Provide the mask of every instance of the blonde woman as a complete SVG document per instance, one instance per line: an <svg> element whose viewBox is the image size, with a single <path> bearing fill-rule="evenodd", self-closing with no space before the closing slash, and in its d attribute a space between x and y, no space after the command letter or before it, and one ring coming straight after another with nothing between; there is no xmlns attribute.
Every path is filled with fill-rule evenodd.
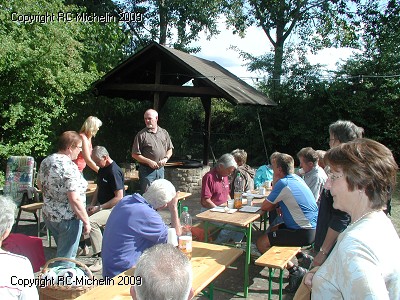
<svg viewBox="0 0 400 300"><path fill-rule="evenodd" d="M79 133L81 137L82 141L82 150L78 156L74 161L77 165L80 172L82 173L87 164L87 166L97 173L99 168L91 158L92 148L92 139L97 133L102 124L101 120L93 116L89 116L85 121L82 126Z"/></svg>

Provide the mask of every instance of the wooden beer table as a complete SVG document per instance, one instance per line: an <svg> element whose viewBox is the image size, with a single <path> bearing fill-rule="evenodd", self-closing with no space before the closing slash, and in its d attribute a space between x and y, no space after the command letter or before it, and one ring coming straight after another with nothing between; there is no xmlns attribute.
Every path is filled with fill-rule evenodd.
<svg viewBox="0 0 400 300"><path fill-rule="evenodd" d="M192 288L194 291L195 296L208 287L210 289L206 295L211 299L213 299L213 287L212 282L230 265L244 252L242 250L225 246L200 242L193 241L193 249L191 262L193 274ZM97 299L101 300L118 299L132 299L130 295L130 288L133 283L131 279L134 274L134 267L114 277L112 281L110 279L109 285L99 285L76 299L80 300Z"/></svg>
<svg viewBox="0 0 400 300"><path fill-rule="evenodd" d="M183 192L179 191L178 196L178 202L177 207L178 211L178 215L180 218L182 211L182 204L181 202L187 199L185 198L188 197L192 195L191 193Z"/></svg>
<svg viewBox="0 0 400 300"><path fill-rule="evenodd" d="M92 197L94 194L96 190L97 186L97 184L93 183L89 183L85 194L86 194L87 197ZM128 185L124 185L125 192L128 189Z"/></svg>
<svg viewBox="0 0 400 300"><path fill-rule="evenodd" d="M128 189L126 189L129 193L133 193L133 192L135 188L135 182L138 181L139 181L139 175L137 170L133 170L135 171L129 171L124 172L124 183L128 185Z"/></svg>
<svg viewBox="0 0 400 300"><path fill-rule="evenodd" d="M205 241L208 241L208 228L211 223L215 226L223 228L227 224L232 225L238 228L233 228L229 227L228 230L243 232L246 236L246 253L244 269L244 297L248 297L249 283L249 267L251 260L251 238L252 234L253 222L263 217L264 213L261 209L261 205L264 200L264 198L260 199L253 199L253 206L260 207L260 210L254 213L237 211L233 213L219 212L208 210L196 215L197 219L204 221ZM215 223L221 223L221 226L219 226ZM232 292L226 290L220 289L227 292Z"/></svg>
<svg viewBox="0 0 400 300"><path fill-rule="evenodd" d="M139 179L139 175L138 171L134 170L136 171L126 172L124 174L124 180L125 182L134 181L138 181Z"/></svg>

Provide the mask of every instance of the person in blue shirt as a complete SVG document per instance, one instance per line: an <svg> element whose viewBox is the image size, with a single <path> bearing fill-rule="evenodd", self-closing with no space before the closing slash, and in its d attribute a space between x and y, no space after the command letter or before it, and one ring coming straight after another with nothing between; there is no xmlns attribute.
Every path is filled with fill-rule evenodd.
<svg viewBox="0 0 400 300"><path fill-rule="evenodd" d="M282 153L273 153L271 162L274 173L273 184L273 189L262 205L262 210L269 211L277 209L280 212L283 223L277 225L270 231L266 234L259 237L257 241L257 248L262 253L266 252L271 246L303 246L310 245L314 242L318 213L318 207L312 192L303 179L294 174L294 160L292 156ZM289 271L289 285L284 289L289 292L295 292L297 289L306 270L301 267L296 266L290 261L287 267ZM300 252L296 256L301 264L303 259L308 258L304 253Z"/></svg>
<svg viewBox="0 0 400 300"><path fill-rule="evenodd" d="M178 194L170 181L163 179L158 179L153 182L142 196L137 193L123 197L113 209L107 221L103 236L102 253L103 277L111 278L136 265L137 261L144 250L158 244L167 242L168 227L164 222L157 210L164 208L168 208L171 215L171 227L176 229L178 237L181 233L181 228L177 210Z"/></svg>

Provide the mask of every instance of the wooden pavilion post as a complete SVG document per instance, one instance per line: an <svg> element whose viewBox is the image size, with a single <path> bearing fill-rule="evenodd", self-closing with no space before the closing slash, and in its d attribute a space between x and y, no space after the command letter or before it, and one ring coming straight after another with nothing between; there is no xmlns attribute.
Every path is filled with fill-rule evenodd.
<svg viewBox="0 0 400 300"><path fill-rule="evenodd" d="M159 85L161 81L161 60L158 60L156 64L155 77L155 85ZM154 110L159 111L160 105L160 91L159 93L158 91L154 93L153 100L153 109L156 109Z"/></svg>
<svg viewBox="0 0 400 300"><path fill-rule="evenodd" d="M203 165L208 165L209 159L210 142L211 122L211 97L207 96L208 97L201 97L201 101L205 112L204 131L203 132L203 145L204 143L203 152Z"/></svg>

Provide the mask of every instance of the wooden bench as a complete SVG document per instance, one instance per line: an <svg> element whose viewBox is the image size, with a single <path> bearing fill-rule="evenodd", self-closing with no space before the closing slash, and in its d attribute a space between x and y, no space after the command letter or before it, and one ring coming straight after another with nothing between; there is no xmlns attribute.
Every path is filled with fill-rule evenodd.
<svg viewBox="0 0 400 300"><path fill-rule="evenodd" d="M41 215L41 211L43 204L42 202L37 202L35 203L21 205L18 214L16 221L16 228L18 225L20 220L23 221L28 221L25 219L21 219L21 215L22 211L30 213L32 213L36 219L29 222L36 222L37 226L37 230L38 238L40 235L40 231Z"/></svg>
<svg viewBox="0 0 400 300"><path fill-rule="evenodd" d="M266 252L255 261L255 264L261 266L269 268L269 284L268 299L271 299L272 295L272 278L276 269L280 269L279 282L279 299L281 300L282 298L283 274L284 270L288 263L299 251L302 247L287 247L273 246Z"/></svg>
<svg viewBox="0 0 400 300"><path fill-rule="evenodd" d="M36 203L35 203L23 205L20 207L25 211L30 212L34 212L41 209L43 205L43 203L42 202L38 202Z"/></svg>
<svg viewBox="0 0 400 300"><path fill-rule="evenodd" d="M43 204L43 202L37 202L35 203L23 205L20 207L22 211L33 213L36 219L37 224L38 236L39 238L40 236L40 234L43 229L46 229L46 233L48 242L49 243L49 247L51 247L51 234L48 228L46 228L46 226L42 228L40 228L41 220L41 211Z"/></svg>

